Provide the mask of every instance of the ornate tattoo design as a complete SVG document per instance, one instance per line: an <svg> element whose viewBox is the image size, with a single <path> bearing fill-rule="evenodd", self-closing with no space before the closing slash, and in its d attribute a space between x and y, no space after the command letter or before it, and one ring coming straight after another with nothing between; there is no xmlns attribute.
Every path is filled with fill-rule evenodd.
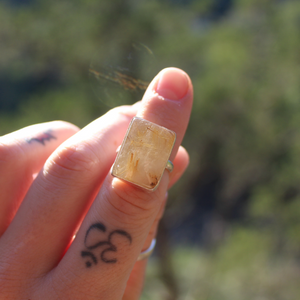
<svg viewBox="0 0 300 300"><path fill-rule="evenodd" d="M88 229L85 236L84 244L86 249L81 252L81 258L89 259L85 263L88 268L92 266L92 264L97 265L99 257L104 263L116 263L117 261L116 255L112 257L108 254L116 253L118 249L116 245L112 243L112 237L117 236L125 237L131 245L132 241L131 235L126 232L127 231L117 229L107 233L106 227L101 223L93 223ZM94 237L99 235L99 239L93 240L93 242L89 243L89 236L93 233ZM98 256L94 252L90 251L94 249L101 247L101 251L102 250Z"/></svg>
<svg viewBox="0 0 300 300"><path fill-rule="evenodd" d="M26 140L29 144L34 141L35 141L42 144L43 145L45 145L45 141L48 141L52 139L56 139L56 137L51 134L51 130L47 131L33 138L31 138Z"/></svg>

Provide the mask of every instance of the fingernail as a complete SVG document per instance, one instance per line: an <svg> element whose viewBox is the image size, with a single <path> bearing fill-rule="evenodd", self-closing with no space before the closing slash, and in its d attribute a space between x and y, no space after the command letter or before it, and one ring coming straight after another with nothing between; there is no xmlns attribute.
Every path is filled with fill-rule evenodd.
<svg viewBox="0 0 300 300"><path fill-rule="evenodd" d="M156 92L161 96L168 99L173 100L179 100L185 96L188 90L189 84L187 76L184 72L179 69L173 68L169 68L162 71L156 88Z"/></svg>

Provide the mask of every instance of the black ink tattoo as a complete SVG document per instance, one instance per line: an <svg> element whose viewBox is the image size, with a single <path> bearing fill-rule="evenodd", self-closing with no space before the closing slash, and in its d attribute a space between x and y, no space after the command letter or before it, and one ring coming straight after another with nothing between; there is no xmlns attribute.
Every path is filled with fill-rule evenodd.
<svg viewBox="0 0 300 300"><path fill-rule="evenodd" d="M87 260L85 263L88 268L92 266L92 262L95 266L98 262L97 257L90 251L102 246L107 246L102 251L99 256L101 260L105 263L117 263L117 257L109 258L107 257L107 253L111 252L116 253L118 248L111 241L113 236L118 235L122 236L128 239L130 245L132 243L132 239L130 234L123 230L118 229L110 232L108 236L107 240L99 240L91 244L88 244L87 241L90 232L96 230L106 234L106 227L101 223L95 223L90 226L86 233L84 243L86 250L80 252L83 258L90 258L90 260Z"/></svg>
<svg viewBox="0 0 300 300"><path fill-rule="evenodd" d="M27 139L26 142L30 144L31 142L35 141L42 144L43 145L45 145L45 141L48 141L52 139L56 139L56 137L51 134L51 130L47 131L33 138Z"/></svg>
<svg viewBox="0 0 300 300"><path fill-rule="evenodd" d="M94 255L93 253L86 251L82 251L81 254L82 257L89 257L91 258L93 263L96 264L97 264L97 259ZM87 267L91 267L92 265L90 261L87 261L86 264Z"/></svg>

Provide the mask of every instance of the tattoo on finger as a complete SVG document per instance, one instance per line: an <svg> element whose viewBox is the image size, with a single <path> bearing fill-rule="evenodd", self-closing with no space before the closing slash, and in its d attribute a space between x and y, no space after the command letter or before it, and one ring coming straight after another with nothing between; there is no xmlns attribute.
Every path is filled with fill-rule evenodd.
<svg viewBox="0 0 300 300"><path fill-rule="evenodd" d="M100 223L95 223L90 226L87 231L85 237L84 242L85 250L81 251L81 257L85 259L85 264L87 268L90 268L93 264L96 265L98 264L98 260L99 258L102 262L112 264L118 262L117 255L118 248L112 241L112 237L123 237L129 242L129 246L132 242L132 238L130 234L123 230L118 229L108 232L105 225L99 222ZM89 237L93 232L94 238L96 233L96 238L91 242L89 241ZM96 252L99 248L101 249L97 256Z"/></svg>
<svg viewBox="0 0 300 300"><path fill-rule="evenodd" d="M51 132L51 130L44 132L32 138L26 139L26 142L29 144L34 141L39 143L43 145L45 145L45 142L48 141L53 140L51 139L56 139L56 138Z"/></svg>

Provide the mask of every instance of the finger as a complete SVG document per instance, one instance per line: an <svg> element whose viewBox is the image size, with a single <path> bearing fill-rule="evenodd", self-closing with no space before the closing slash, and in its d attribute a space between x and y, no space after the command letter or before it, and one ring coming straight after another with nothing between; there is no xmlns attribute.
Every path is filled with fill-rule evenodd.
<svg viewBox="0 0 300 300"><path fill-rule="evenodd" d="M145 272L147 264L147 260L138 260L135 264L129 278L127 282L126 288L122 300L131 300L140 299L140 297L144 283ZM170 176L170 180L168 188L169 189L173 186L185 171L189 163L189 156L186 150L181 146L180 146L176 156L173 162L174 168ZM166 193L165 200L161 205L161 207L156 218L153 223L143 247L143 252L149 246L151 242L156 236L159 222L163 215L165 209L165 205L167 201L168 196Z"/></svg>
<svg viewBox="0 0 300 300"><path fill-rule="evenodd" d="M173 162L174 166L173 170L170 174L170 178L168 188L169 189L176 183L185 171L189 163L189 156L187 152L184 147L180 146ZM161 206L161 208L155 220L152 225L151 230L150 230L142 250L143 251L148 248L156 234L159 221L161 218L163 214L166 202L167 201L164 201Z"/></svg>
<svg viewBox="0 0 300 300"><path fill-rule="evenodd" d="M135 263L127 283L126 288L122 300L135 300L139 299L143 288L144 282L145 272L147 264L147 259L142 259L144 260L139 260ZM145 251L157 234L158 224L164 213L165 207L166 201L167 203L168 194L166 194L164 203L162 202L160 209L153 223L149 232L146 240L144 244L143 251Z"/></svg>
<svg viewBox="0 0 300 300"><path fill-rule="evenodd" d="M70 242L80 223L108 172L116 154L116 150L125 133L127 127L131 119L136 114L137 105L130 107L122 107L112 110L77 133L58 147L47 160L43 169L32 184L14 219L0 241L0 249L4 257L10 260L9 269L23 269L32 274L41 274L47 272L57 264ZM29 269L26 264L30 261L36 262Z"/></svg>
<svg viewBox="0 0 300 300"><path fill-rule="evenodd" d="M180 101L174 105L170 106L167 99L164 97L171 97L174 99L180 99L183 94L187 92L180 77L178 77L176 82L172 76L168 77L168 73L173 71L175 69L167 69L162 71L162 79L165 77L165 81L159 80L159 81L154 80L151 84L150 90L143 98L144 104L139 111L137 115L149 120L159 125L161 125L176 132L177 138L170 158L171 162L173 159L174 169L170 175L168 189L181 177L189 163L189 158L188 154L184 148L180 146L188 124L189 117L191 110L192 101L185 103L186 107L183 108ZM148 248L154 236L152 231L148 236L143 247L143 250ZM156 91L159 95L153 97L153 91ZM151 225L155 228L157 228L158 223ZM192 88L189 92L192 100ZM162 102L161 96L164 98ZM176 155L178 150L179 155Z"/></svg>
<svg viewBox="0 0 300 300"><path fill-rule="evenodd" d="M86 287L91 295L97 295L107 299L117 299L121 297L131 270L142 248L153 223L163 202L169 183L169 173L165 172L158 188L153 193L135 187L109 175L104 182L100 191L79 230L75 240L58 266L55 273L56 280L55 285L58 290L61 285L61 280L67 275L72 267L72 282L79 285L78 277L85 281ZM142 101L138 116L175 131L177 135L177 140L171 158L173 160L182 140L188 121L192 104L192 86L188 77L183 71L173 68L162 71L153 81L149 87ZM78 253L82 254L78 261ZM168 99L164 97L171 97L174 99Z"/></svg>
<svg viewBox="0 0 300 300"><path fill-rule="evenodd" d="M1 192L0 197L0 236L2 235L14 216L22 200L33 180L33 174L39 172L48 156L65 140L78 131L77 127L69 123L60 121L54 121L30 126L4 136L0 137L0 167L1 173L0 188Z"/></svg>
<svg viewBox="0 0 300 300"><path fill-rule="evenodd" d="M127 116L121 113L112 112L89 126L63 144L48 160L43 171L39 175L31 187L14 220L0 241L0 247L4 257L10 257L8 265L10 269L14 268L34 274L42 274L57 264L66 247L99 188L114 158L114 150L121 142L130 119L136 112L131 111ZM135 188L123 182L117 180L113 182L109 175L106 180L79 232L76 239L57 268L53 270L48 278L57 293L64 293L70 281L75 288L71 291L76 292L76 288L81 287L79 277L85 282L82 290L90 295L96 295L103 289L109 293L104 298L114 297L124 288L132 266L141 249L165 195L168 183L168 176L166 172L158 189L152 194ZM115 234L109 244L118 243L118 247L124 251L118 251L118 269L111 269L109 260L115 262L114 258L107 257L107 248L103 270L86 272L82 255L82 250L86 245L85 241L87 233L102 233L104 227L110 235ZM192 95L191 83L185 74L178 74L182 71L173 70L169 75L176 81L176 76L183 77L188 80L188 86L185 97L173 101L164 98L156 92L153 96L154 102L158 98L168 106L171 111L173 105L182 107L180 111L177 107L178 114L188 115L184 112L191 109ZM161 124L173 130L171 123L175 124L174 118L180 121L177 134L182 138L187 122L175 114L169 119L162 115L166 122ZM166 76L159 76L153 81L158 83L159 79L164 79L160 83L160 88L164 87L162 82L168 83ZM101 224L90 222L97 220L107 223L105 227ZM28 261L36 262L28 271ZM127 246L132 246L129 255L126 250ZM157 87L151 86L147 93L153 93L152 89ZM129 240L127 230L132 231ZM145 106L147 102L143 100L141 107ZM100 277L106 279L98 284ZM131 239L133 245L128 245ZM128 254L128 259L124 259Z"/></svg>
<svg viewBox="0 0 300 300"><path fill-rule="evenodd" d="M140 299L142 292L144 284L146 267L147 267L147 260L142 260L138 262L140 263L136 263L133 268L127 283L126 287L122 300L135 300Z"/></svg>
<svg viewBox="0 0 300 300"><path fill-rule="evenodd" d="M189 164L189 155L185 148L181 146L180 146L173 162L174 167L172 172L170 174L170 180L168 188L169 189L176 183L185 171Z"/></svg>
<svg viewBox="0 0 300 300"><path fill-rule="evenodd" d="M170 158L171 162L174 158L181 143L187 127L191 111L193 94L192 84L188 76L182 71L175 68L169 68L160 72L158 76L153 80L143 99L143 104L137 115L140 117L165 127L176 132L176 141ZM177 74L177 76L173 76L173 74Z"/></svg>
<svg viewBox="0 0 300 300"><path fill-rule="evenodd" d="M147 259L143 259L136 262L133 268L129 278L127 282L125 291L122 300L135 300L140 299L140 296L143 288L144 282L145 272L147 264ZM150 239L150 243L152 240L156 235L158 224L163 215L165 208L165 204L167 200L168 195L166 194L165 200L162 204L160 209L155 220L154 221L149 233L148 236ZM146 244L148 239L147 237Z"/></svg>

